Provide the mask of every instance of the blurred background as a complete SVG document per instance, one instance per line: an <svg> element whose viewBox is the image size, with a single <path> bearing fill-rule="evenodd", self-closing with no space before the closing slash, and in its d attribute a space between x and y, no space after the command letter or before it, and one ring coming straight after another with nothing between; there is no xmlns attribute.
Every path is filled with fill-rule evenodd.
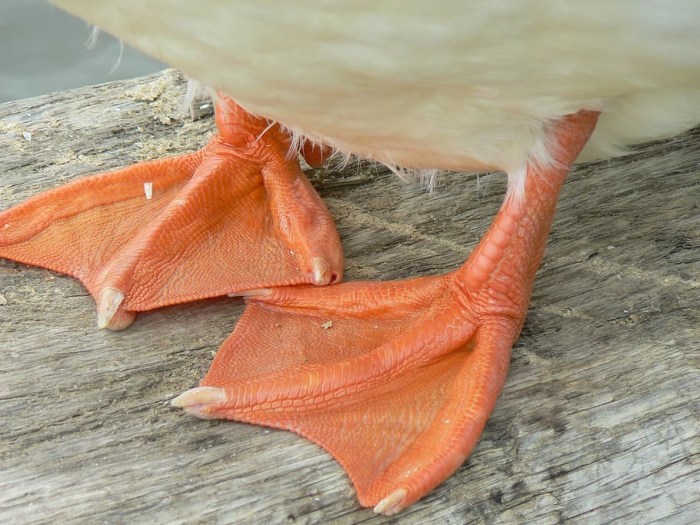
<svg viewBox="0 0 700 525"><path fill-rule="evenodd" d="M100 33L93 48L87 48L92 28L88 24L65 13L49 4L47 0L0 0L0 103L12 100L93 84L139 76L163 69L163 65L124 45L121 51L119 42L105 33Z"/></svg>

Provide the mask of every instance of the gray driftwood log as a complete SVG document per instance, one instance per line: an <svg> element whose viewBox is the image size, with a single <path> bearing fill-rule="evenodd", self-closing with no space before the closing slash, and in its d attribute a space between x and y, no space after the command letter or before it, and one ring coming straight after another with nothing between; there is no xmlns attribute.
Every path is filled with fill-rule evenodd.
<svg viewBox="0 0 700 525"><path fill-rule="evenodd" d="M624 158L577 167L567 182L523 334L515 349L508 382L481 440L468 462L437 490L392 521L358 506L352 487L338 464L320 448L290 433L236 423L198 420L168 406L168 400L197 382L244 308L239 300L225 298L142 313L132 327L120 333L96 330L94 302L77 281L48 271L0 260L0 523L356 523L360 522L443 523L696 523L700 514L700 422L700 130L668 141L644 146ZM66 92L0 105L0 208L7 208L33 194L80 176L151 158L197 149L212 131L211 107L197 107L201 119L182 118L178 110L184 88L181 78L171 71L155 76ZM447 175L433 195L378 168L354 167L313 172L314 183L337 219L347 257L347 279L389 279L437 273L455 268L465 259L498 208L505 187L503 175Z"/></svg>

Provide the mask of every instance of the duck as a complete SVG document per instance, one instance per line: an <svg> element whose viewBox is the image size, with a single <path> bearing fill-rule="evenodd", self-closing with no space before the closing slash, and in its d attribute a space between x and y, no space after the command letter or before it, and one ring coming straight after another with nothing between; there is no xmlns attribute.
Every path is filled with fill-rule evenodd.
<svg viewBox="0 0 700 525"><path fill-rule="evenodd" d="M288 4L266 0L209 0L196 6L172 0L122 1L52 0L55 4L210 87L215 96L217 133L201 151L96 175L38 195L0 215L0 256L60 271L80 278L98 303L98 326L120 330L133 322L137 311L224 294L244 295L247 308L200 383L171 402L199 418L234 420L293 431L322 446L340 462L355 487L361 505L392 515L421 499L463 464L478 440L506 380L512 347L519 336L556 209L558 194L573 164L624 155L633 144L669 137L700 124L700 5L695 0L592 2L503 0L496 2L452 0L433 5L418 1L356 2L305 0ZM342 247L329 212L300 170L298 152L312 165L321 165L331 152L368 159L402 172L433 173L437 170L505 172L508 183L502 206L465 264L448 274L390 282L342 282Z"/></svg>

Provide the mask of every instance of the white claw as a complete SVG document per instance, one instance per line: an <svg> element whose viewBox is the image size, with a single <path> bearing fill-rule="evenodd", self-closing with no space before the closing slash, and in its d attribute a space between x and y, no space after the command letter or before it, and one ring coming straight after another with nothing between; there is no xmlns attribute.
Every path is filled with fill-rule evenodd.
<svg viewBox="0 0 700 525"><path fill-rule="evenodd" d="M227 398L224 389L216 387L197 387L186 391L175 398L171 400L171 405L175 407L182 408L189 413L201 418L207 419L212 417L207 410L211 405L222 404L226 402Z"/></svg>
<svg viewBox="0 0 700 525"><path fill-rule="evenodd" d="M113 288L105 288L101 290L100 299L98 306L98 313L97 324L99 329L108 328L111 321L124 299L124 293Z"/></svg>
<svg viewBox="0 0 700 525"><path fill-rule="evenodd" d="M235 297L239 296L244 298L253 297L259 297L268 295L273 291L269 288L260 288L258 289L253 289L235 293L228 294L229 297Z"/></svg>
<svg viewBox="0 0 700 525"><path fill-rule="evenodd" d="M401 488L396 490L382 500L373 508L376 513L387 515L392 515L397 513L404 508L402 504L407 494L405 489Z"/></svg>
<svg viewBox="0 0 700 525"><path fill-rule="evenodd" d="M319 286L324 286L330 284L332 276L329 265L326 260L320 257L314 257L312 260L313 284Z"/></svg>

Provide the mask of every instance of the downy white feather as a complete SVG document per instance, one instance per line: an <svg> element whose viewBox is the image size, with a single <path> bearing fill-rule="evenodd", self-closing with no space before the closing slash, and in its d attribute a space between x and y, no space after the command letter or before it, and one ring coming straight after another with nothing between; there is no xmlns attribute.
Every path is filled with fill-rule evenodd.
<svg viewBox="0 0 700 525"><path fill-rule="evenodd" d="M547 130L553 120L582 109L603 110L597 129L579 160L621 155L627 145L670 136L700 123L700 3L696 0L538 0L453 0L434 3L417 0L298 0L292 3L275 0L206 0L200 4L175 0L128 0L95 2L88 0L53 0L56 4L234 98L249 111L276 120L295 131L347 153L406 168L471 170L498 169L508 172L511 193L522 187L528 161L548 162Z"/></svg>

